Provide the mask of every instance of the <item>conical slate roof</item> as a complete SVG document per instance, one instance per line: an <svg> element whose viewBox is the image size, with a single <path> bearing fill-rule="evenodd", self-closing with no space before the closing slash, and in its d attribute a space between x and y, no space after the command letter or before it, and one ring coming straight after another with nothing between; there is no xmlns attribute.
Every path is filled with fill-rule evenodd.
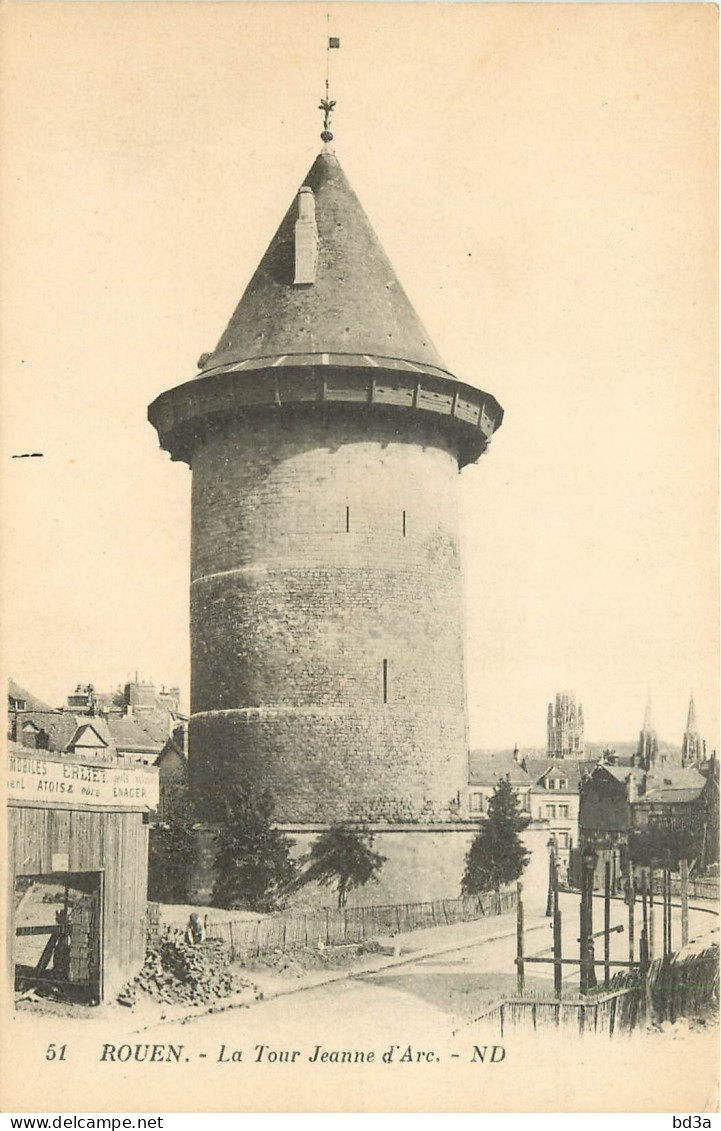
<svg viewBox="0 0 721 1131"><path fill-rule="evenodd" d="M314 282L302 286L294 283L295 257L295 227L298 216L298 197L294 199L213 353L201 359L204 373L252 359L321 353L401 359L447 370L396 277L364 211L347 180L334 153L326 148L318 155L303 183L314 191L319 253Z"/></svg>

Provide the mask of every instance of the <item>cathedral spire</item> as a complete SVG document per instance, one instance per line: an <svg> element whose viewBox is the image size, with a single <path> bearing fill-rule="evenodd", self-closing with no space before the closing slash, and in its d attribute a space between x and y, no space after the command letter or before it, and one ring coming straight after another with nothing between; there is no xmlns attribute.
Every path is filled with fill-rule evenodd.
<svg viewBox="0 0 721 1131"><path fill-rule="evenodd" d="M650 691L647 696L643 726L643 731L653 731L652 710Z"/></svg>
<svg viewBox="0 0 721 1131"><path fill-rule="evenodd" d="M703 757L703 744L698 731L695 704L693 693L691 693L689 705L686 729L684 733L682 745L682 766L689 766L701 761Z"/></svg>
<svg viewBox="0 0 721 1131"><path fill-rule="evenodd" d="M657 735L653 725L650 692L647 698L642 729L639 735L639 742L634 763L647 771L653 770L659 757Z"/></svg>

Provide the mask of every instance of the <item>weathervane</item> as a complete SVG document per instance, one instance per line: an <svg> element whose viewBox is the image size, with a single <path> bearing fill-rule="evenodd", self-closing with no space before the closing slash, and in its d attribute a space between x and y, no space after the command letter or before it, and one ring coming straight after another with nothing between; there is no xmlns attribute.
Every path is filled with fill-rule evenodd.
<svg viewBox="0 0 721 1131"><path fill-rule="evenodd" d="M336 101L330 99L329 86L330 56L330 50L340 48L340 38L328 36L327 41L326 62L325 97L320 102L319 107L324 113L323 131L320 136L324 143L330 143L333 139L333 134L330 129L331 117L336 105ZM328 12L327 19L329 25L330 17Z"/></svg>

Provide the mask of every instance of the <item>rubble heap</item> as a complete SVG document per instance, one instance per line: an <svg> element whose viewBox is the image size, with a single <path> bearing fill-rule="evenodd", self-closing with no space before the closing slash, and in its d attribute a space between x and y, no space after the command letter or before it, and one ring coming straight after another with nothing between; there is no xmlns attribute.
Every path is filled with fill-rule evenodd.
<svg viewBox="0 0 721 1131"><path fill-rule="evenodd" d="M149 941L143 967L137 976L120 991L117 999L120 1004L133 1006L143 994L161 1003L207 1004L250 986L249 982L239 978L230 965L228 946L219 940L208 940L197 946L190 945L181 932L168 929L165 934Z"/></svg>

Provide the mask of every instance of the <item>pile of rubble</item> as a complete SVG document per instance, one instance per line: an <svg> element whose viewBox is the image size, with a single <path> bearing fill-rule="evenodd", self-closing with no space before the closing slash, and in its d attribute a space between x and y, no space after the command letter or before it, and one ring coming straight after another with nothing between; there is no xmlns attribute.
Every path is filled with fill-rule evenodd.
<svg viewBox="0 0 721 1131"><path fill-rule="evenodd" d="M196 946L190 945L181 932L168 929L164 934L149 941L144 965L138 975L119 992L117 1000L122 1005L133 1006L143 995L163 1003L208 1004L250 986L250 983L239 978L230 965L228 947L219 940L207 940Z"/></svg>

